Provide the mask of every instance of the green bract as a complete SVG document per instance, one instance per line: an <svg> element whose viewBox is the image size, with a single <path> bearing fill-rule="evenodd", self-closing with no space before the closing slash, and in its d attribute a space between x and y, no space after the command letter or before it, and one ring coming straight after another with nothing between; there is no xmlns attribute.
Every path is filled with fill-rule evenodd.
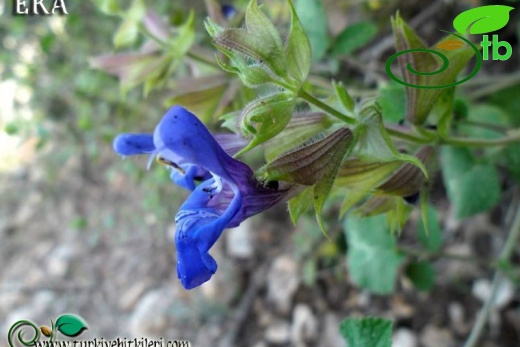
<svg viewBox="0 0 520 347"><path fill-rule="evenodd" d="M302 25L299 19L295 9L291 1L289 3L291 10L291 23L290 30L285 49L286 59L288 63L288 71L292 78L293 78L301 85L306 80L311 64L311 49L309 41Z"/></svg>
<svg viewBox="0 0 520 347"><path fill-rule="evenodd" d="M260 98L252 102L243 109L240 118L240 128L246 136L253 136L253 138L247 147L246 147L239 153L243 153L272 138L282 131L290 121L295 103L295 100L291 93L284 92L280 92Z"/></svg>
<svg viewBox="0 0 520 347"><path fill-rule="evenodd" d="M413 124L422 125L426 120L431 110L444 88L453 88L454 85L462 83L462 81L455 82L457 76L471 58L476 55L477 61L472 73L464 79L464 81L470 78L478 72L481 64L482 58L477 48L466 39L455 34L449 35L443 39L432 48L428 48L398 14L392 20L392 25L397 53L392 56L387 62L386 70L392 79L406 86L407 106L406 119ZM458 38L462 40L460 48L453 50L446 50L438 47L447 47L443 44L449 40L453 41ZM402 75L402 79L396 77L391 70L391 65L394 59L397 59Z"/></svg>

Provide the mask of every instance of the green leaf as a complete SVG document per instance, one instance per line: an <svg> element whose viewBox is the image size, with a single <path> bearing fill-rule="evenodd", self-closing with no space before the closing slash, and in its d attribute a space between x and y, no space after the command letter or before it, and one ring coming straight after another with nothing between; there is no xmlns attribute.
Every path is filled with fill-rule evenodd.
<svg viewBox="0 0 520 347"><path fill-rule="evenodd" d="M313 200L313 194L314 187L311 186L306 188L303 192L288 201L288 207L291 219L295 225L296 225L301 215L307 211L311 204Z"/></svg>
<svg viewBox="0 0 520 347"><path fill-rule="evenodd" d="M330 43L330 40L328 32L328 22L325 9L321 0L300 0L296 2L295 9L308 37L312 51L312 61L319 61L324 55Z"/></svg>
<svg viewBox="0 0 520 347"><path fill-rule="evenodd" d="M370 318L356 319L351 318L343 321L340 326L340 332L347 342L349 347L391 347L392 341L392 336L393 322L390 320L380 318L376 318L368 317Z"/></svg>
<svg viewBox="0 0 520 347"><path fill-rule="evenodd" d="M453 24L454 28L460 33L464 35L469 30L469 34L484 34L498 30L506 26L509 21L509 12L515 8L503 5L489 5L487 6L481 6L462 12L454 19Z"/></svg>
<svg viewBox="0 0 520 347"><path fill-rule="evenodd" d="M394 237L390 234L385 215L381 215L365 218L361 218L356 216L348 215L345 221L345 231L348 243L348 248L347 259L350 275L355 283L362 288L378 294L388 294L393 292L398 269L405 257L395 249L396 244Z"/></svg>
<svg viewBox="0 0 520 347"><path fill-rule="evenodd" d="M305 262L303 266L302 277L303 283L307 285L312 287L315 283L317 276L318 272L317 265L314 259L310 259Z"/></svg>
<svg viewBox="0 0 520 347"><path fill-rule="evenodd" d="M200 117L205 121L209 121L212 117L216 108L219 103L222 96L228 87L228 79L223 74L194 78L177 79L172 89L174 96L167 99L166 105L178 104L182 105Z"/></svg>
<svg viewBox="0 0 520 347"><path fill-rule="evenodd" d="M7 124L6 123L4 130L8 135L16 135L18 132L19 134L20 129L19 125L15 122L11 122Z"/></svg>
<svg viewBox="0 0 520 347"><path fill-rule="evenodd" d="M139 32L139 28L140 22L146 13L146 8L143 0L134 0L130 7L123 16L124 20L114 36L113 41L116 48L132 45L136 40Z"/></svg>
<svg viewBox="0 0 520 347"><path fill-rule="evenodd" d="M456 147L444 147L442 153L442 168L443 178L446 186L449 199L453 205L456 217L460 219L465 218L484 211L494 206L499 200L501 195L498 174L494 165L484 162L478 162L468 149Z"/></svg>
<svg viewBox="0 0 520 347"><path fill-rule="evenodd" d="M171 47L169 50L175 57L180 58L184 56L188 52L195 40L195 14L193 10L189 12L188 17L184 23L178 27L176 29L177 34L174 39L170 40L169 45Z"/></svg>
<svg viewBox="0 0 520 347"><path fill-rule="evenodd" d="M488 104L476 104L470 106L468 112L468 120L479 123L508 127L509 125L509 117L503 110L496 106ZM500 138L504 135L495 129L486 127L460 124L459 129L461 133L469 137L492 139Z"/></svg>
<svg viewBox="0 0 520 347"><path fill-rule="evenodd" d="M369 21L362 21L349 26L342 31L335 40L332 52L335 55L348 55L367 44L374 38L377 33L377 26L373 23Z"/></svg>
<svg viewBox="0 0 520 347"><path fill-rule="evenodd" d="M490 96L490 102L499 107L507 113L510 119L510 123L516 126L520 126L520 117L518 117L518 110L520 110L520 98L517 96L520 95L520 84L501 90L500 92L494 93Z"/></svg>
<svg viewBox="0 0 520 347"><path fill-rule="evenodd" d="M290 75L298 81L300 85L304 83L307 77L311 64L312 54L309 40L299 19L295 9L291 0L289 0L289 5L291 9L291 24L289 34L287 39L285 52L286 56L286 60L288 63L288 71Z"/></svg>
<svg viewBox="0 0 520 347"><path fill-rule="evenodd" d="M413 284L418 290L423 291L428 291L432 289L434 285L435 276L435 272L431 264L427 261L420 262L413 262L408 265L405 272L407 277L411 280Z"/></svg>
<svg viewBox="0 0 520 347"><path fill-rule="evenodd" d="M56 329L66 336L71 337L75 337L88 328L87 325L81 317L74 315L70 314L66 314L59 317L56 322Z"/></svg>
<svg viewBox="0 0 520 347"><path fill-rule="evenodd" d="M341 82L337 82L333 80L332 84L335 90L337 98L348 113L352 114L354 111L355 106L355 102L354 101L345 88Z"/></svg>
<svg viewBox="0 0 520 347"><path fill-rule="evenodd" d="M110 15L115 15L119 14L120 10L120 8L119 4L117 0L92 0L99 10L105 14Z"/></svg>
<svg viewBox="0 0 520 347"><path fill-rule="evenodd" d="M56 40L56 35L52 34L47 34L43 36L42 36L40 40L40 46L42 50L45 54L50 54L51 52L52 47L53 47Z"/></svg>
<svg viewBox="0 0 520 347"><path fill-rule="evenodd" d="M510 145L506 147L504 151L505 159L505 163L511 175L515 178L517 182L520 182L520 143L516 143Z"/></svg>
<svg viewBox="0 0 520 347"><path fill-rule="evenodd" d="M383 119L387 122L397 124L405 119L406 111L406 92L404 86L396 83L391 83L379 89L379 94L378 103L382 109Z"/></svg>
<svg viewBox="0 0 520 347"><path fill-rule="evenodd" d="M422 217L417 227L417 236L423 246L428 250L432 252L437 252L440 248L442 244L442 236L439 223L436 209L429 204L426 209L427 217L427 228L426 230L424 220Z"/></svg>
<svg viewBox="0 0 520 347"><path fill-rule="evenodd" d="M114 35L113 42L116 48L119 48L131 45L136 41L139 32L138 25L135 21L129 19L125 19L122 23Z"/></svg>

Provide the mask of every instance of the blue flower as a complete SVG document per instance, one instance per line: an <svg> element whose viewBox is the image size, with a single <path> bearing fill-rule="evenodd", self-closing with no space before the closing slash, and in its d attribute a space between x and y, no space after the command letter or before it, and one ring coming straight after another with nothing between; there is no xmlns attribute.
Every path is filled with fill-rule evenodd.
<svg viewBox="0 0 520 347"><path fill-rule="evenodd" d="M177 272L183 286L187 289L196 287L209 280L216 271L218 265L208 252L220 236L225 228L236 227L245 219L262 211L289 197L289 192L293 190L292 185L281 188L268 187L257 180L249 166L231 157L245 142L236 140L235 135L219 135L216 139L196 116L180 106L174 106L164 116L155 129L154 134L121 134L114 141L114 150L122 155L150 154L154 158L172 168L171 178L176 183L192 191L189 197L181 206L175 218L176 226L175 240L177 251Z"/></svg>

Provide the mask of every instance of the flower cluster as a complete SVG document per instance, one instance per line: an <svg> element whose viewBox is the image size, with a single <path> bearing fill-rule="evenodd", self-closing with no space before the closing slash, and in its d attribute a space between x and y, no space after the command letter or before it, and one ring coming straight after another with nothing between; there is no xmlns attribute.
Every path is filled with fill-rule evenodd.
<svg viewBox="0 0 520 347"><path fill-rule="evenodd" d="M171 107L156 127L153 134L121 134L114 141L114 150L123 156L145 154L149 154L170 168L172 181L190 190L191 194L181 206L175 218L176 225L175 240L177 251L177 274L184 288L189 289L196 287L209 280L216 271L218 265L208 252L220 236L225 228L236 227L247 218L260 212L287 198L294 186L276 187L263 184L256 179L251 168L242 162L230 157L244 143L234 135L212 135L201 121L193 114L180 106Z"/></svg>

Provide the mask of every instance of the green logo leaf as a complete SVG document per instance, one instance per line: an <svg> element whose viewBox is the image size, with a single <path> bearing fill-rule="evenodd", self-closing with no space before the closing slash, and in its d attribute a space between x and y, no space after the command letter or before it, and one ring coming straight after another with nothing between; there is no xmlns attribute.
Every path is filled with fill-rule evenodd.
<svg viewBox="0 0 520 347"><path fill-rule="evenodd" d="M465 11L460 14L454 19L453 24L454 27L459 33L464 34L469 30L469 34L484 34L498 30L504 27L509 22L509 12L515 8L503 5L489 5L487 6L482 6Z"/></svg>
<svg viewBox="0 0 520 347"><path fill-rule="evenodd" d="M65 335L69 337L73 337L78 336L82 332L87 329L87 325L82 318L78 316L70 314L66 314L59 317L56 322L56 327L58 331Z"/></svg>

